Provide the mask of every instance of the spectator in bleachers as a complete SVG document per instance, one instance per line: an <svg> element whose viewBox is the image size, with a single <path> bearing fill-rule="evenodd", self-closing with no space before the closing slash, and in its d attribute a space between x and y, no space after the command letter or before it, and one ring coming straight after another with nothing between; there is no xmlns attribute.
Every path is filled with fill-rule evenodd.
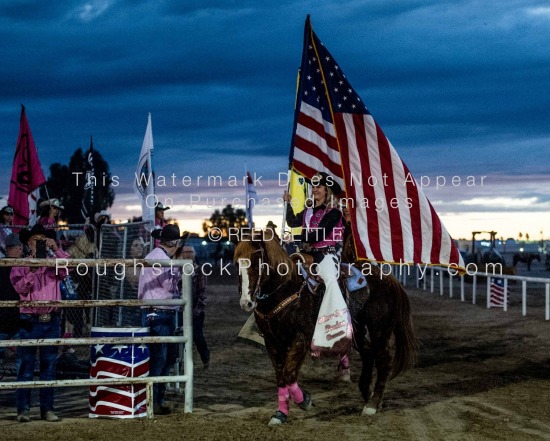
<svg viewBox="0 0 550 441"><path fill-rule="evenodd" d="M54 198L43 201L39 204L40 211L40 217L38 223L44 226L44 227L52 229L56 227L58 223L60 214L64 208L60 203L59 199Z"/></svg>
<svg viewBox="0 0 550 441"><path fill-rule="evenodd" d="M165 211L170 209L170 207L168 207L164 206L161 202L158 202L155 206L155 225L161 228L163 228L167 223L166 219L165 218Z"/></svg>
<svg viewBox="0 0 550 441"><path fill-rule="evenodd" d="M5 240L12 232L11 226L13 221L13 209L10 205L5 205L0 211L0 258L6 256Z"/></svg>

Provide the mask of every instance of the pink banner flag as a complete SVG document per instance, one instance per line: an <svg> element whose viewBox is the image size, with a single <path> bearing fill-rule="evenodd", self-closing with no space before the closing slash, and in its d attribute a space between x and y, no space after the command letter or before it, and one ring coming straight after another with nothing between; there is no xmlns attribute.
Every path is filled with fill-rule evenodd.
<svg viewBox="0 0 550 441"><path fill-rule="evenodd" d="M29 203L28 198L30 193L39 186L46 182L38 156L36 148L29 125L27 120L24 106L22 106L20 122L20 129L17 142L10 184L10 190L8 202L13 207L14 211L13 225L27 225L29 221Z"/></svg>

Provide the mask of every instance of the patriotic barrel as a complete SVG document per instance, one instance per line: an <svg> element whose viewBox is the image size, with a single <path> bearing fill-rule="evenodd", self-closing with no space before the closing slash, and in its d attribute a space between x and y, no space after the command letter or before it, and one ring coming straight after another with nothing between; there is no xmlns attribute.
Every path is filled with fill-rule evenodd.
<svg viewBox="0 0 550 441"><path fill-rule="evenodd" d="M144 344L119 344L113 345L103 344L91 345L90 358L90 377L95 379L135 377L147 377L149 373L149 348ZM146 384L130 384L128 385L119 385L91 386L89 393L89 417L126 418L146 417ZM149 328L118 328L92 327L91 332L91 337L141 337L149 335Z"/></svg>

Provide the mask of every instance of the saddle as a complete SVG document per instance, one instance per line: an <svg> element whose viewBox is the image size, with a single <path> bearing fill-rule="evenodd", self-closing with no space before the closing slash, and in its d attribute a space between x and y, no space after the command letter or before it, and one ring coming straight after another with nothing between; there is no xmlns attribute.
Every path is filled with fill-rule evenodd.
<svg viewBox="0 0 550 441"><path fill-rule="evenodd" d="M302 252L296 252L289 256L292 261L298 266L301 275L306 282L309 290L313 294L317 293L317 290L323 282L320 276L314 275L311 271L311 266L314 262L313 255Z"/></svg>

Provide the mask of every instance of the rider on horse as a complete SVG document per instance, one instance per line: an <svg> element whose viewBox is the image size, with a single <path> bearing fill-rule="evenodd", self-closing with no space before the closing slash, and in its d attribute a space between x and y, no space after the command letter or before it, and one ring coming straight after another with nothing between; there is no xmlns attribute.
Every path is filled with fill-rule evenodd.
<svg viewBox="0 0 550 441"><path fill-rule="evenodd" d="M301 239L302 250L313 256L314 263L318 265L318 275L324 280L326 293L336 292L341 295L340 289L338 285L338 255L341 248L344 228L342 214L338 207L338 201L337 196L342 192L339 184L330 176L322 171L312 177L312 186L313 200L306 201L306 207L296 215L293 210L292 205L288 203L288 209L286 215L286 222L291 227L302 227ZM289 193L285 192L282 199L287 202L292 201Z"/></svg>
<svg viewBox="0 0 550 441"><path fill-rule="evenodd" d="M338 208L338 197L342 191L339 185L333 177L323 172L319 172L311 178L313 199L308 199L305 209L295 215L290 203L286 216L287 224L291 227L302 227L301 241L302 245L302 250L311 255L316 268L315 274L321 278L325 285L325 296L333 298L336 296L343 297L338 281L339 271L339 259L344 233L344 227L342 213ZM339 373L342 379L349 382L349 360L347 354L342 356L339 367ZM290 202L291 198L289 194L285 192L283 200ZM322 333L314 335L314 342L322 338ZM312 348L314 355L319 355L319 350ZM335 342L334 349L338 347Z"/></svg>

